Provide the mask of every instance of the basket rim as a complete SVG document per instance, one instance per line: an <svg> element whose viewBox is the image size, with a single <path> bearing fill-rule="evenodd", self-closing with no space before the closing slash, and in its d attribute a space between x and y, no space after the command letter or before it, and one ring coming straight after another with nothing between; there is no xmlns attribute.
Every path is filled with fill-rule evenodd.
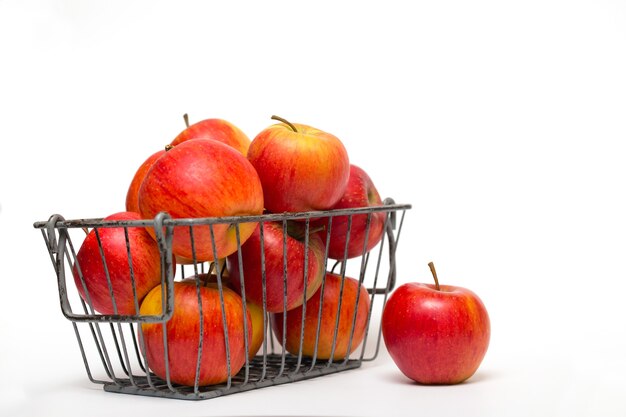
<svg viewBox="0 0 626 417"><path fill-rule="evenodd" d="M411 204L394 204L375 206L317 211L272 213L253 215L247 215L216 217L182 218L173 218L165 212L157 214L154 219L128 220L105 220L101 218L75 219L65 220L54 214L50 219L57 217L54 223L55 228L113 227L127 226L132 227L140 227L155 226L156 217L162 217L165 213L165 217L162 222L162 226L186 226L220 224L235 224L251 222L265 222L289 220L305 220L314 218L342 216L380 212L387 212L411 209ZM40 229L50 226L50 220L45 221L38 221L33 224L33 228Z"/></svg>

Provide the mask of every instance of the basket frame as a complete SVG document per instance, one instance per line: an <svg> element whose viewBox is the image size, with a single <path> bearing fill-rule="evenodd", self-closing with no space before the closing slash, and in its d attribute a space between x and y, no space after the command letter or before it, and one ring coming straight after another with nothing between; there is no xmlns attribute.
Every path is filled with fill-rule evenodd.
<svg viewBox="0 0 626 417"><path fill-rule="evenodd" d="M94 383L103 385L104 391L131 394L191 400L202 400L265 387L303 380L360 367L362 362L373 361L378 354L381 342L381 327L376 328L374 354L365 358L365 348L369 336L374 297L382 296L382 309L395 285L396 277L396 250L406 211L412 207L407 204L398 204L387 198L381 206L322 211L223 217L174 219L166 213L159 213L154 219L134 220L118 220L88 219L66 220L56 213L47 220L34 223L34 227L41 230L56 275L60 305L63 315L72 323L88 378ZM144 353L141 323L162 323L164 327L174 312L174 299L175 265L172 261L172 241L175 227L189 227L193 246L193 229L198 226L208 226L213 232L213 226L219 224L235 224L240 267L241 263L241 245L238 225L246 223L282 222L284 230L288 221L299 221L305 223L305 277L307 261L310 226L312 219L328 218L328 232L332 229L332 221L339 216L347 216L346 252L349 242L352 219L358 215L367 215L365 241L369 234L372 215L378 212L385 212L382 242L369 251L364 247L360 257L359 284L363 284L371 252L376 251L376 266L373 285L367 288L371 303L361 352L355 355L347 354L341 361L330 359L318 360L315 353L310 359L302 355L302 347L298 354L289 353L283 347L276 348L269 324L269 316L263 304L265 336L261 351L251 359L247 358L249 340L245 331L246 363L237 375L230 375L230 358L227 353L229 374L226 383L208 386L199 386L196 380L195 386L183 386L172 383L168 375L163 380L151 372ZM87 300L81 299L82 313L74 311L68 293L71 289L67 284L67 270L77 262L75 246L70 235L71 229L134 228L153 228L160 253L162 275L161 282L164 288L162 315L140 315L134 282L132 286L137 308L134 315L112 314L99 314L94 310L87 291ZM388 251L387 277L382 286L378 285L385 243ZM191 267L196 276L205 269L205 263L197 261L194 253L191 265L181 266L181 273L185 276L185 269ZM208 267L216 269L217 281L223 308L222 266L217 262ZM340 266L340 276L345 279L348 258L336 262L332 269ZM106 377L102 379L93 375L94 362L102 366ZM324 268L328 270L329 257L326 249ZM242 278L242 296L245 306L245 289ZM167 359L167 331L164 342ZM114 297L110 279L107 274L112 297ZM94 349L99 360L92 360ZM202 350L200 341L198 367ZM353 318L353 331L356 318L356 311ZM228 331L224 341L228 346ZM277 344L284 346L284 338ZM215 249L215 241L212 234L212 244Z"/></svg>

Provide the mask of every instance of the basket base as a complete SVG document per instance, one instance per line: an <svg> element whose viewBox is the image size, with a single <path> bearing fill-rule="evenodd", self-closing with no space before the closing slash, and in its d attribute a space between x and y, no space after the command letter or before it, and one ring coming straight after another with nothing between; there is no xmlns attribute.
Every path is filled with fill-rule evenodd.
<svg viewBox="0 0 626 417"><path fill-rule="evenodd" d="M304 380L360 367L362 363L360 360L349 360L345 362L333 363L322 361L315 364L309 359L302 359L298 367L295 359L289 355L285 358L285 367L280 366L282 359L281 355L268 355L265 363L262 356L256 357L251 361L246 374L246 368L242 369L239 374L232 378L230 386L223 384L200 387L195 391L193 387L182 386L174 384L170 386L163 380L151 374L150 379L146 376L118 379L114 382L108 382L104 384L103 389L108 392L188 400L204 400L245 391Z"/></svg>

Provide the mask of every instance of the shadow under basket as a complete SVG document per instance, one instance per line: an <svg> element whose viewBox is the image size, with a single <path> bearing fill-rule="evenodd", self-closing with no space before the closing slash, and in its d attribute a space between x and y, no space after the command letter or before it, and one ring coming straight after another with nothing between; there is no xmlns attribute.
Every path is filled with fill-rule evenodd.
<svg viewBox="0 0 626 417"><path fill-rule="evenodd" d="M62 313L72 323L88 378L94 383L103 385L104 391L158 397L194 400L208 399L235 393L308 379L357 368L367 361L372 361L377 357L382 339L380 317L387 299L395 284L396 272L396 251L406 211L412 207L407 204L398 204L387 198L381 206L338 210L228 217L173 219L166 213L159 213L154 219L138 220L115 220L91 219L65 220L61 215L52 215L48 221L35 222L34 227L41 231L56 275ZM269 324L273 316L263 302L263 344L254 355L248 355L250 342L246 336L244 341L246 356L245 365L233 375L230 355L226 354L228 374L225 382L214 385L199 385L197 376L203 356L203 338L199 337L195 384L188 386L176 384L170 380L170 361L165 359L166 373L160 377L151 371L152 367L145 352L142 324L161 324L163 328L163 350L168 353L168 333L165 326L174 313L174 284L180 280L209 272L215 275L223 309L224 273L227 267L221 262L199 262L194 254L185 264L178 265L173 261L172 246L173 235L182 228L186 229L194 248L194 230L200 227L212 229L217 225L232 225L236 233L240 268L242 259L239 226L244 223L278 223L287 232L288 222L296 221L304 225L304 265L308 265L308 250L311 234L320 232L313 226L322 222L326 231L321 233L328 244L334 223L347 221L345 239L346 255L353 223L365 221L365 243L375 221L384 218L381 240L368 251L364 243L361 255L347 259L329 259L327 249L324 258L324 268L341 277L341 295L346 277L352 277L367 289L368 300L356 299L356 305L369 301L364 338L352 345L357 307L352 318L347 353L340 358L331 354L330 360L317 357L320 326L317 327L316 346L312 355L303 355L302 348L292 353L285 349L285 335L280 341ZM131 256L130 228L144 228L152 232L158 245L161 265L162 315L142 315L137 307L134 315L100 314L95 310L89 296L81 296L77 285L87 289L83 275L75 280L73 268L81 269L76 255L88 232L96 231L96 235L105 228L123 228L126 237L127 255ZM102 244L97 238L111 297L115 307L114 293ZM132 260L128 261L135 306L142 304L137 298ZM337 339L341 302L340 297L333 339L333 352ZM266 291L264 253L260 256L263 273L263 295ZM287 240L283 239L284 269L288 268L287 257ZM245 307L245 285L242 277L239 292ZM224 345L228 346L228 330L224 321ZM300 332L300 347L303 342L305 332ZM284 286L287 281L287 271L283 270ZM306 266L302 278L306 289ZM325 277L318 291L322 291L326 281ZM216 247L212 232L211 246ZM196 287L201 286L200 280L196 277ZM318 321L322 311L320 307Z"/></svg>

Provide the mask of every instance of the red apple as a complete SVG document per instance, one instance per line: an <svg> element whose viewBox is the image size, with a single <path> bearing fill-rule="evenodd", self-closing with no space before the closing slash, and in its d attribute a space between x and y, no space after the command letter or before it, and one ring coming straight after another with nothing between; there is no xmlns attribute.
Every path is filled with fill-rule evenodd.
<svg viewBox="0 0 626 417"><path fill-rule="evenodd" d="M200 338L200 313L195 277L174 283L174 313L166 324L169 371L170 379L174 383L190 386L195 384ZM216 283L203 283L199 289L202 306L202 341L203 345L198 382L199 386L223 383L228 379L227 355L220 292ZM240 371L246 362L244 323L244 310L246 315L247 324L246 329L249 341L252 333L250 315L243 307L242 299L233 291L223 285L222 290L224 303L225 319L228 336L228 349L231 367L230 374L234 376ZM162 379L166 378L166 366L164 350L163 323L144 324L140 325L143 335L143 348L149 368ZM162 311L162 290L160 285L148 294L141 305L140 314L145 315L160 315Z"/></svg>
<svg viewBox="0 0 626 417"><path fill-rule="evenodd" d="M382 206L383 202L369 175L363 169L351 164L349 181L343 196L331 209L344 209ZM346 258L353 258L371 250L382 238L386 214L382 212L371 213L369 231L367 230L368 214L353 215L351 225ZM343 260L346 249L346 242L349 220L349 216L335 216L332 220L328 254L329 258ZM329 219L321 219L321 224L328 225ZM367 245L365 243L367 233Z"/></svg>
<svg viewBox="0 0 626 417"><path fill-rule="evenodd" d="M164 154L167 150L161 150L156 152L149 157L140 165L133 178L129 187L126 198L126 211L136 212L139 213L140 211L139 207L138 194L139 189L148 171L154 162Z"/></svg>
<svg viewBox="0 0 626 417"><path fill-rule="evenodd" d="M292 124L285 121L285 123L275 124L263 130L255 137L250 145L247 156L257 171L263 185L266 209L271 212L294 212L329 209L341 198L347 185L349 174L349 161L347 152L341 141L333 135L303 124ZM272 117L279 120L283 119Z"/></svg>
<svg viewBox="0 0 626 417"><path fill-rule="evenodd" d="M144 179L138 193L140 210L143 218L153 218L158 212L165 211L173 218L220 217L226 216L257 215L263 213L263 193L260 180L254 168L245 157L231 147L217 141L196 139L183 142L169 150L154 162ZM217 224L213 226L217 258L222 258L237 250L236 229L234 224ZM214 256L209 226L193 226L196 261L214 260ZM193 259L189 227L177 225L174 229L172 248L175 255L188 259ZM241 242L245 241L255 229L257 223L243 223L239 225Z"/></svg>
<svg viewBox="0 0 626 417"><path fill-rule="evenodd" d="M217 118L210 118L198 122L191 125L187 124L187 128L182 131L171 143L173 147L185 141L193 139L212 139L226 144L239 151L242 155L246 156L251 142L247 135L243 131L233 124L225 120ZM187 116L185 113L185 121L187 122Z"/></svg>
<svg viewBox="0 0 626 417"><path fill-rule="evenodd" d="M394 362L407 377L421 384L454 384L462 382L472 376L478 368L487 350L490 337L490 321L485 306L477 295L470 290L457 286L439 285L434 266L430 263L436 284L408 283L397 288L391 295L384 308L381 325L385 344Z"/></svg>
<svg viewBox="0 0 626 417"><path fill-rule="evenodd" d="M282 222L263 222L265 265L266 308L267 312L281 312L285 309L290 310L302 304L305 297L304 261L305 253L305 225L298 222L288 222L287 231L287 274L286 279L287 291L286 307L284 297L285 288L283 245L284 236ZM245 292L246 299L252 301L260 306L263 306L263 281L261 257L261 248L260 225L242 246L241 251ZM306 299L310 298L320 286L324 275L324 261L325 249L324 244L319 234L309 233L306 285ZM239 258L238 251L227 257L227 265L232 286L237 292L241 293Z"/></svg>
<svg viewBox="0 0 626 417"><path fill-rule="evenodd" d="M304 337L302 345L302 356L313 357L315 352L318 318L322 317L317 345L317 359L329 359L342 360L355 350L363 340L367 324L370 302L369 296L366 288L355 279L346 276L342 281L342 276L327 272L323 289L317 292L306 304L304 331ZM286 340L285 349L295 355L299 355L303 308L301 306L286 313ZM282 343L284 313L277 313L272 315L272 328L279 342ZM338 328L336 324L339 302L340 303ZM322 303L321 316L319 316L320 299ZM343 280L343 293L341 288ZM349 337L353 334L351 342ZM356 310L356 321L354 321Z"/></svg>
<svg viewBox="0 0 626 417"><path fill-rule="evenodd" d="M76 286L82 298L87 301L86 293L80 277L82 276L94 309L101 314L113 314L132 315L137 314L127 250L127 245L124 228L120 227L103 227L96 229L92 229L83 242L76 256L77 260L72 269ZM149 291L161 282L161 266L159 249L156 242L143 227L128 227L128 242L130 246L130 254L132 258L132 269L136 294L138 305ZM112 220L140 220L141 216L137 213L131 212L119 212L104 218L105 221ZM110 279L117 312L115 312L107 278L107 270ZM101 255L101 249L106 262L106 270ZM101 248L98 241L98 236L101 243Z"/></svg>

